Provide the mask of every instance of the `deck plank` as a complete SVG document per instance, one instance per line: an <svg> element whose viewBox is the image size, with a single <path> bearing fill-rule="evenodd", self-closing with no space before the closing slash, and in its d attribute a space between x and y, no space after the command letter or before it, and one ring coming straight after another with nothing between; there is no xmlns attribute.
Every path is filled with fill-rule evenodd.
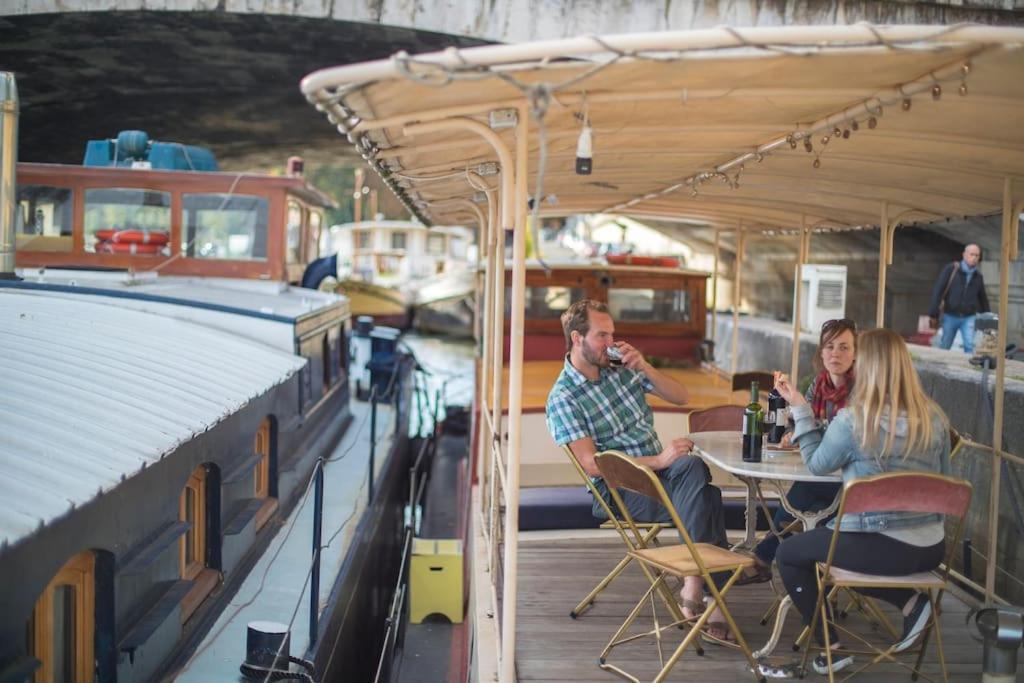
<svg viewBox="0 0 1024 683"><path fill-rule="evenodd" d="M517 624L517 660L518 680L543 682L620 680L615 676L598 668L598 655L645 587L646 581L639 569L631 566L599 597L595 605L574 621L568 612L621 556L621 542L615 539L593 538L538 540L523 537L519 545L519 589ZM981 645L968 636L964 618L969 607L954 595L944 597L942 618L943 642L951 681L977 681L981 671ZM706 644L704 657L697 657L692 650L686 652L673 669L669 680L753 681L740 652ZM769 636L771 624L762 627L758 620L771 603L772 593L767 584L734 588L726 598L752 649L761 647ZM653 638L617 647L611 654L610 661L643 680L651 680L659 669ZM910 672L896 664L878 665L857 676L857 680L909 683ZM789 646L799 630L796 614L791 612L774 657L783 662L795 656ZM924 672L941 680L934 640L929 646ZM872 633L865 619L853 614L843 623L860 633ZM896 611L885 604L884 611L892 619L897 619ZM682 638L678 638L666 646L666 657ZM649 627L650 611L638 621ZM807 679L826 680L811 671Z"/></svg>

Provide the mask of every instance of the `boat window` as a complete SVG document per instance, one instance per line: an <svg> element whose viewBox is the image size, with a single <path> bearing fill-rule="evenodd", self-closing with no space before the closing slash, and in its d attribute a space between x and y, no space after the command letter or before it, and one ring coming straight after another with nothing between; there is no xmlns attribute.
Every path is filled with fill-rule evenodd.
<svg viewBox="0 0 1024 683"><path fill-rule="evenodd" d="M216 193L202 194L184 194L182 198L182 253L191 258L237 260L267 260L267 245L269 202L265 197Z"/></svg>
<svg viewBox="0 0 1024 683"><path fill-rule="evenodd" d="M297 263L300 259L300 245L301 233L303 222L303 215L302 206L291 200L288 204L287 216L286 251L286 263Z"/></svg>
<svg viewBox="0 0 1024 683"><path fill-rule="evenodd" d="M369 230L355 230L353 233L353 242L356 249L371 249L371 234Z"/></svg>
<svg viewBox="0 0 1024 683"><path fill-rule="evenodd" d="M189 527L180 542L180 568L182 579L194 579L205 566L205 498L206 470L204 466L200 466L193 472L181 494L179 504L180 520L187 523Z"/></svg>
<svg viewBox="0 0 1024 683"><path fill-rule="evenodd" d="M256 498L265 498L269 496L270 490L270 419L265 417L255 435L254 444L254 454L260 459L255 468L254 479L254 493Z"/></svg>
<svg viewBox="0 0 1024 683"><path fill-rule="evenodd" d="M393 232L391 235L391 248L397 250L402 250L406 249L407 236L405 232Z"/></svg>
<svg viewBox="0 0 1024 683"><path fill-rule="evenodd" d="M71 189L39 185L22 185L17 188L16 250L55 252L70 252L72 248L72 194Z"/></svg>
<svg viewBox="0 0 1024 683"><path fill-rule="evenodd" d="M307 261L310 262L318 258L321 252L320 249L323 215L321 211L310 210L309 215L309 238L307 246Z"/></svg>
<svg viewBox="0 0 1024 683"><path fill-rule="evenodd" d="M401 269L402 260L402 256L382 255L378 255L377 260L377 270L380 275L393 275L398 274Z"/></svg>
<svg viewBox="0 0 1024 683"><path fill-rule="evenodd" d="M584 298L586 291L582 288L574 288L562 286L550 286L546 287L525 287L525 319L558 319L565 310L575 301ZM506 287L505 306L505 317L509 318L511 309L511 287Z"/></svg>
<svg viewBox="0 0 1024 683"><path fill-rule="evenodd" d="M60 569L43 591L36 603L28 629L30 651L41 663L34 676L35 683L89 681L93 680L93 648L95 621L95 561L93 553L87 551L74 557Z"/></svg>
<svg viewBox="0 0 1024 683"><path fill-rule="evenodd" d="M445 255L445 235L441 234L429 234L427 238L427 249L428 253L436 255Z"/></svg>
<svg viewBox="0 0 1024 683"><path fill-rule="evenodd" d="M165 245L170 234L171 216L171 193L133 188L98 188L85 190L84 247L86 252L109 253L131 253L161 255L169 255L169 248ZM145 244L111 241L112 232L141 229L151 236L161 236L163 241L151 241L147 239Z"/></svg>
<svg viewBox="0 0 1024 683"><path fill-rule="evenodd" d="M626 321L672 323L685 323L690 321L691 315L690 293L686 290L624 289L610 288L608 292L608 304L611 315L617 321Z"/></svg>

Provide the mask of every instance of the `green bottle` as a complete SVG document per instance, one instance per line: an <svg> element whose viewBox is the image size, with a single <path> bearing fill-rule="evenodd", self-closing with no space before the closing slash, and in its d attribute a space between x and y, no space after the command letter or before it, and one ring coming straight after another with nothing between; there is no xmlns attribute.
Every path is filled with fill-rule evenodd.
<svg viewBox="0 0 1024 683"><path fill-rule="evenodd" d="M746 462L760 462L762 458L764 412L759 401L759 387L757 382L751 382L751 402L744 408L743 425L742 459Z"/></svg>

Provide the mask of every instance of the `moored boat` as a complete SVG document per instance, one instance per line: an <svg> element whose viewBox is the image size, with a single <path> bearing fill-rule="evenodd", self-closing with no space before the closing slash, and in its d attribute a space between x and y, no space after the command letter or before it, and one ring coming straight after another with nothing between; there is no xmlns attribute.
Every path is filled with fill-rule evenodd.
<svg viewBox="0 0 1024 683"><path fill-rule="evenodd" d="M1022 68L1024 32L1017 28L859 25L711 30L580 38L436 53L320 70L303 80L303 92L350 140L422 222L447 222L483 192L488 204L478 219L488 264L481 288L484 310L476 448L477 478L466 513L472 525L473 584L467 611L471 677L507 682L546 675L591 679L605 663L601 648L615 627L602 618L572 622L568 614L587 580L603 575L591 570L597 546L519 535L522 487L536 443L551 439L533 416L541 401L529 399L529 371L530 273L526 265L527 206L544 215L603 211L712 227L716 260L724 236L734 257L733 330L742 301L743 259L753 257L748 238L796 237L796 267L808 261L809 242L816 233L873 230L879 233L876 327L886 325L886 277L898 224L933 225L936 221L1002 213L1000 319L1006 319L1011 262L1016 256L1022 198L1014 178L1023 174L1020 129L1014 124L1024 91L1007 85ZM963 615L979 595L990 604L997 594L1020 595L1005 567L1019 564L1018 552L1001 541L1000 488L998 475L982 480L989 498L975 501L971 514L989 518L975 532L988 538L984 585L968 577L972 554L954 558L961 590L944 594L943 613ZM972 454L991 471L1023 462L1002 437L1005 380L995 383L991 445L974 443ZM689 675L738 680L752 675L749 660L708 656L683 658ZM629 662L645 675L659 675L660 640ZM501 179L488 186L465 171L482 160L499 164ZM791 376L799 377L800 306L793 313ZM958 649L957 666L976 673L981 667L979 647ZM619 619L623 597L646 587L641 577L604 604ZM513 266L506 274L504 237L513 233ZM939 667L934 649L921 652L926 667ZM756 633L754 607L742 626ZM619 553L599 555L610 566L623 556ZM967 221L957 229L970 240L972 227ZM502 357L507 354L510 368L503 382ZM796 277L794 300L800 301L801 278ZM732 370L739 361L733 341Z"/></svg>

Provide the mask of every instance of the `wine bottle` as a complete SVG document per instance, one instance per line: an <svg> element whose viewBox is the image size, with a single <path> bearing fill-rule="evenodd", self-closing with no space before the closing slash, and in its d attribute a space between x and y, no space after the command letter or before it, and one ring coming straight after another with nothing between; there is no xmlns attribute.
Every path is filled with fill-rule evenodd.
<svg viewBox="0 0 1024 683"><path fill-rule="evenodd" d="M777 444L781 442L782 437L785 432L787 427L789 411L787 402L774 387L768 395L768 409L765 418L766 430L766 436L768 443Z"/></svg>
<svg viewBox="0 0 1024 683"><path fill-rule="evenodd" d="M744 408L743 425L742 459L746 462L760 462L762 458L763 436L763 424L764 412L760 403L758 393L759 387L757 382L751 382L751 402Z"/></svg>

